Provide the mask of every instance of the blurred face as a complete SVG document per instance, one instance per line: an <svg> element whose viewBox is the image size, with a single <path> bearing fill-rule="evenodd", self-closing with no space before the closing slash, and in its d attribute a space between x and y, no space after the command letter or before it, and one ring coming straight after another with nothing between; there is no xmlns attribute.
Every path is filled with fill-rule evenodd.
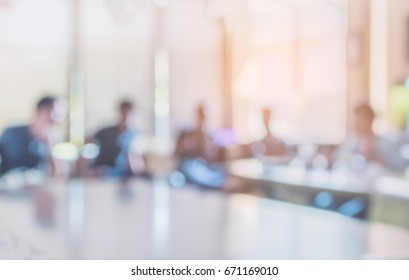
<svg viewBox="0 0 409 280"><path fill-rule="evenodd" d="M37 119L43 124L49 126L63 123L66 119L67 114L67 110L68 108L66 103L62 100L59 100L41 108L37 111Z"/></svg>
<svg viewBox="0 0 409 280"><path fill-rule="evenodd" d="M41 121L46 125L53 125L57 123L57 109L56 102L53 103L40 109L39 110L37 113L38 116Z"/></svg>
<svg viewBox="0 0 409 280"><path fill-rule="evenodd" d="M120 109L120 121L123 125L127 126L131 125L133 120L134 112L133 108L130 106L125 106Z"/></svg>

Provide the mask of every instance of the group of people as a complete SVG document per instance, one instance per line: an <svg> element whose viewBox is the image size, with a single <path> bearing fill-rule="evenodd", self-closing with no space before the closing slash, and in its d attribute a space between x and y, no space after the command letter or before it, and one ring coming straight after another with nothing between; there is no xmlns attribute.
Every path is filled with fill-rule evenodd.
<svg viewBox="0 0 409 280"><path fill-rule="evenodd" d="M61 141L57 127L62 119L58 112L60 111L61 102L58 98L51 96L45 96L38 101L31 122L25 125L13 126L5 129L0 137L0 176L10 172L22 172L33 169L38 170L50 176L67 175L60 171L58 162L53 155L53 147ZM86 163L85 158L80 158L77 166L80 167L74 172L79 176L89 176L93 175L110 176L126 176L133 173L139 172L143 172L143 162L137 157L130 153L132 143L138 132L132 128L131 123L134 107L131 101L125 100L119 103L117 124L102 129L86 141L94 143L98 146L99 151L93 160Z"/></svg>
<svg viewBox="0 0 409 280"><path fill-rule="evenodd" d="M22 172L35 169L49 176L67 175L60 171L59 163L53 155L53 147L62 141L57 128L63 118L59 114L61 103L58 98L51 96L45 96L38 101L31 121L27 124L9 127L0 134L0 176L12 172ZM146 155L134 148L134 144L140 133L133 125L133 121L135 113L135 107L131 100L122 100L117 107L118 115L116 123L101 129L86 139L84 149L90 144L97 147L98 152L91 158L80 153L74 169L70 173L80 177L103 176L120 178L138 175L150 177L151 175L146 166ZM185 130L181 133L175 149L174 155L182 166L190 158L202 158L210 163L219 161L218 157L220 154L217 147L213 144L210 134L205 133L206 111L204 106L199 106L197 110L197 123L193 129Z"/></svg>
<svg viewBox="0 0 409 280"><path fill-rule="evenodd" d="M351 168L362 169L369 166L376 166L382 169L388 169L396 171L402 171L408 165L398 152L400 143L392 141L385 137L379 136L374 133L374 123L377 116L369 104L363 103L354 108L352 119L353 125L344 142L338 145L318 145L316 150L315 155L324 156L326 161L325 168L331 168L338 162L342 161ZM251 144L251 153L254 157L258 155L291 159L297 157L297 147L292 146L276 137L270 125L274 116L270 109L266 108L263 111L263 122L266 133L265 137ZM314 154L310 159L313 166Z"/></svg>
<svg viewBox="0 0 409 280"><path fill-rule="evenodd" d="M34 116L29 124L10 127L4 130L0 137L0 175L17 170L38 169L50 175L58 175L58 164L53 156L52 147L62 139L53 131L58 122L58 112L59 100L51 96L47 96L40 99L36 106ZM118 107L118 118L116 124L103 128L87 139L85 143L91 143L97 146L99 151L93 159L80 157L74 173L78 176L97 176L124 177L136 175L150 176L146 161L146 156L135 148L133 144L140 133L131 125L134 114L135 106L130 100L123 100ZM207 114L205 105L199 105L196 110L196 123L194 127L181 132L177 140L173 156L177 161L177 169L187 180L198 184L215 187L222 185L225 178L225 174L222 163L226 160L226 147L219 146L206 128ZM355 110L354 123L354 133L348 138L346 142L327 153L327 158L332 160L354 154L360 155L368 162L374 162L384 166L389 165L382 154L379 138L373 133L372 126L376 116L370 106L365 104L358 106ZM274 114L272 110L265 107L262 111L262 121L266 132L264 137L252 143L240 146L242 150L241 157L265 156L279 158L294 157L297 150L278 138L271 129Z"/></svg>

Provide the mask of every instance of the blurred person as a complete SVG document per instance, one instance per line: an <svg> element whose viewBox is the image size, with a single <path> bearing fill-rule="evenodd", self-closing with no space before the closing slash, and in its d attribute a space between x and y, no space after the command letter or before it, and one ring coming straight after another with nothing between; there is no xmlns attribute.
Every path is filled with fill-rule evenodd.
<svg viewBox="0 0 409 280"><path fill-rule="evenodd" d="M262 118L264 129L265 127L266 134L263 138L258 140L251 145L251 149L252 155L261 155L273 157L286 157L288 154L287 148L285 143L275 136L271 129L271 124L273 120L274 116L273 111L267 107L262 110Z"/></svg>
<svg viewBox="0 0 409 280"><path fill-rule="evenodd" d="M59 136L55 128L57 123L62 120L60 112L61 107L56 98L52 96L46 96L38 100L33 118L29 124L10 127L4 130L0 138L1 173L5 173L17 170L23 171L29 169L35 169L51 175L59 175L57 165L52 155L52 147L59 142Z"/></svg>
<svg viewBox="0 0 409 280"><path fill-rule="evenodd" d="M179 136L177 141L176 148L174 154L178 159L189 158L200 158L204 159L208 163L213 163L218 161L218 147L214 143L211 135L206 130L207 114L205 106L202 104L197 107L195 112L196 118L196 124L194 128L182 131Z"/></svg>
<svg viewBox="0 0 409 280"><path fill-rule="evenodd" d="M337 158L348 158L351 164L361 165L363 166L372 163L377 164L381 166L385 166L385 160L381 154L382 148L382 139L375 135L372 128L375 118L375 114L371 107L367 104L361 104L354 109L354 131L353 133L340 148L337 152ZM359 158L363 159L366 163L364 164Z"/></svg>
<svg viewBox="0 0 409 280"><path fill-rule="evenodd" d="M224 170L220 164L221 160L221 149L214 143L212 135L206 131L207 114L205 106L202 104L197 106L195 113L196 117L196 126L192 129L182 131L179 136L175 147L174 155L178 162L178 170L186 181L203 187L218 188L222 186L225 180Z"/></svg>
<svg viewBox="0 0 409 280"><path fill-rule="evenodd" d="M98 146L99 150L98 154L92 163L90 168L81 162L79 169L80 169L80 175L85 176L89 175L117 177L126 177L136 175L146 175L145 160L143 156L135 153L132 149L132 146L137 138L138 132L132 125L132 123L135 111L134 104L129 100L122 100L118 107L118 120L116 125L106 127L100 130L90 139L86 142L91 142Z"/></svg>

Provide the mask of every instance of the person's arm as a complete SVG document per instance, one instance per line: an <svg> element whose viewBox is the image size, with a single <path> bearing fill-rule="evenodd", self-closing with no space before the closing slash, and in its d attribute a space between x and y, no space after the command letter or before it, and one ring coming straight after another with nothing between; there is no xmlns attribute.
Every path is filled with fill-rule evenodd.
<svg viewBox="0 0 409 280"><path fill-rule="evenodd" d="M382 155L380 150L379 143L380 139L374 138L373 138L370 145L370 149L368 153L368 157L371 161L380 165L386 168L388 165L385 159Z"/></svg>
<svg viewBox="0 0 409 280"><path fill-rule="evenodd" d="M62 138L60 134L56 131L52 131L50 134L44 135L43 140L48 147L49 153L47 161L48 161L48 171L51 177L68 177L69 173L69 166L67 166L66 162L64 162L55 158L53 154L53 149L57 144L62 143Z"/></svg>
<svg viewBox="0 0 409 280"><path fill-rule="evenodd" d="M76 163L76 168L75 172L77 176L82 178L89 177L95 175L94 172L91 167L90 160L85 158L84 157L80 151L80 153L78 159ZM89 144L94 144L98 141L99 135L98 133L93 136L88 136L85 141L85 145L81 148L83 149Z"/></svg>
<svg viewBox="0 0 409 280"><path fill-rule="evenodd" d="M51 177L68 177L68 172L66 172L66 168L64 168L62 163L57 161L54 157L51 156L49 160L49 164L50 172Z"/></svg>
<svg viewBox="0 0 409 280"><path fill-rule="evenodd" d="M145 155L138 153L134 151L130 151L128 154L128 158L129 164L130 169L133 174L143 174L147 172L147 160Z"/></svg>
<svg viewBox="0 0 409 280"><path fill-rule="evenodd" d="M201 142L200 147L200 152L204 157L207 163L218 163L222 162L223 158L222 151L221 147L217 145L209 135L204 135L204 137L199 141Z"/></svg>
<svg viewBox="0 0 409 280"><path fill-rule="evenodd" d="M184 149L183 144L185 137L185 133L183 132L181 132L177 140L176 145L174 152L174 157L176 158L180 158L184 153Z"/></svg>
<svg viewBox="0 0 409 280"><path fill-rule="evenodd" d="M148 174L148 169L146 151L147 151L146 142L142 135L141 137L135 130L130 136L130 142L126 145L123 148L126 153L128 161L130 171L135 175Z"/></svg>

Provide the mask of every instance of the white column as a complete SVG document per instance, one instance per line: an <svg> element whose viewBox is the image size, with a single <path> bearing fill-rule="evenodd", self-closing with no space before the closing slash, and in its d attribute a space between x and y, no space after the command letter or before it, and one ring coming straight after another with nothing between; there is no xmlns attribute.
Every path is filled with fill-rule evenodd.
<svg viewBox="0 0 409 280"><path fill-rule="evenodd" d="M68 96L70 108L69 115L69 139L71 143L81 146L84 142L85 131L84 110L84 93L82 89L82 78L80 68L80 0L71 0L71 31L70 29L71 36L71 44L69 60L68 89Z"/></svg>
<svg viewBox="0 0 409 280"><path fill-rule="evenodd" d="M370 103L377 113L386 113L388 101L388 0L371 0L371 9L370 32Z"/></svg>

